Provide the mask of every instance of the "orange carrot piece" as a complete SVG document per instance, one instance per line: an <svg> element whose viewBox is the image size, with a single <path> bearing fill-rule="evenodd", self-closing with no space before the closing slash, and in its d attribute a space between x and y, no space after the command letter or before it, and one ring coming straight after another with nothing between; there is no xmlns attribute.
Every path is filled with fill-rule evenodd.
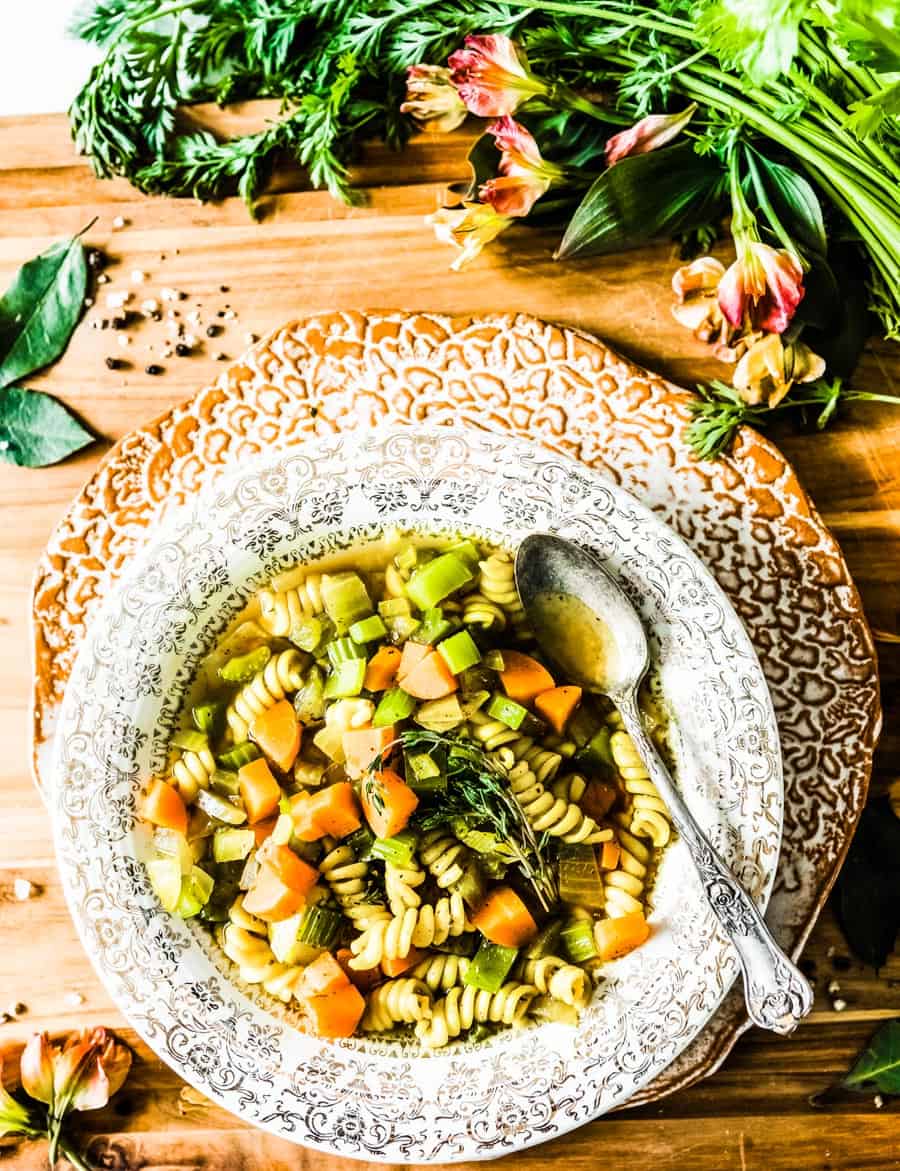
<svg viewBox="0 0 900 1171"><path fill-rule="evenodd" d="M186 834L188 825L188 816L185 803L178 791L171 785L158 778L152 784L143 801L142 814L144 819L158 826Z"/></svg>
<svg viewBox="0 0 900 1171"><path fill-rule="evenodd" d="M350 777L359 778L378 756L389 756L388 749L397 737L394 724L383 727L357 729L345 731L342 736L342 745L345 757L344 769Z"/></svg>
<svg viewBox="0 0 900 1171"><path fill-rule="evenodd" d="M490 891L479 909L470 917L472 923L489 941L506 947L517 948L529 941L537 934L537 925L521 898L509 886L499 886Z"/></svg>
<svg viewBox="0 0 900 1171"><path fill-rule="evenodd" d="M599 851L598 865L600 869L609 870L614 870L618 865L620 854L620 847L616 842L612 841L603 842Z"/></svg>
<svg viewBox="0 0 900 1171"><path fill-rule="evenodd" d="M511 699L524 704L529 703L542 693L555 688L555 683L549 672L535 659L520 652L505 649L501 651L505 669L499 675L505 692Z"/></svg>
<svg viewBox="0 0 900 1171"><path fill-rule="evenodd" d="M257 822L253 827L255 838L255 844L258 848L268 838L274 829L277 820L277 816L272 816L260 822Z"/></svg>
<svg viewBox="0 0 900 1171"><path fill-rule="evenodd" d="M304 791L295 795L289 799L289 811L293 824L293 833L302 841L311 842L320 840L326 834L315 818L315 810L312 804L312 794Z"/></svg>
<svg viewBox="0 0 900 1171"><path fill-rule="evenodd" d="M572 685L554 687L536 696L534 702L534 706L537 712L544 717L558 735L563 735L567 723L582 698L582 688Z"/></svg>
<svg viewBox="0 0 900 1171"><path fill-rule="evenodd" d="M428 700L442 698L458 690L459 683L447 664L443 656L433 651L426 655L400 682L402 689L415 698Z"/></svg>
<svg viewBox="0 0 900 1171"><path fill-rule="evenodd" d="M399 775L391 769L385 769L373 774L363 785L362 794L363 809L369 826L378 837L391 837L405 828L411 815L418 805L418 797Z"/></svg>
<svg viewBox="0 0 900 1171"><path fill-rule="evenodd" d="M650 935L650 928L641 911L635 911L618 918L599 920L594 927L594 934L600 960L607 961L623 956L643 944Z"/></svg>
<svg viewBox="0 0 900 1171"><path fill-rule="evenodd" d="M319 837L327 835L340 839L360 828L362 824L358 802L349 781L336 783L318 791L310 796L306 814L321 831Z"/></svg>
<svg viewBox="0 0 900 1171"><path fill-rule="evenodd" d="M333 955L326 951L321 954L306 967L301 978L300 993L303 997L309 996L322 995L347 985L350 979Z"/></svg>
<svg viewBox="0 0 900 1171"><path fill-rule="evenodd" d="M403 679L429 654L434 650L430 645L408 641L403 645L401 659L397 673L397 681L402 687Z"/></svg>
<svg viewBox="0 0 900 1171"><path fill-rule="evenodd" d="M277 809L281 794L281 790L264 758L260 757L240 767L238 774L239 785L248 819L251 824L266 819Z"/></svg>
<svg viewBox="0 0 900 1171"><path fill-rule="evenodd" d="M364 688L369 691L376 692L390 688L398 672L402 658L402 653L397 647L385 645L378 649L368 664L364 682Z"/></svg>
<svg viewBox="0 0 900 1171"><path fill-rule="evenodd" d="M335 958L349 979L359 990L365 994L382 982L382 972L380 966L376 964L373 968L365 969L354 969L349 967L350 960L354 958L352 951L348 948L341 948L335 954Z"/></svg>
<svg viewBox="0 0 900 1171"><path fill-rule="evenodd" d="M428 955L427 951L412 946L406 956L394 958L383 958L381 962L381 969L386 977L393 978L398 976L412 968Z"/></svg>
<svg viewBox="0 0 900 1171"><path fill-rule="evenodd" d="M301 743L302 729L298 721L292 704L283 698L254 719L249 728L250 738L256 742L265 754L281 770L285 772L290 770L299 751Z"/></svg>
<svg viewBox="0 0 900 1171"><path fill-rule="evenodd" d="M287 887L305 896L316 883L319 876L318 870L299 858L289 846L271 844L264 850L264 864L270 867Z"/></svg>
<svg viewBox="0 0 900 1171"><path fill-rule="evenodd" d="M365 1000L360 991L349 981L346 986L334 990L325 995L310 996L302 1002L316 1035L321 1038L334 1038L349 1037L353 1035L365 1010Z"/></svg>
<svg viewBox="0 0 900 1171"><path fill-rule="evenodd" d="M598 821L602 820L609 812L618 798L620 792L613 783L592 778L589 782L579 803L584 813Z"/></svg>
<svg viewBox="0 0 900 1171"><path fill-rule="evenodd" d="M299 910L305 902L304 895L286 885L271 866L262 864L253 885L244 896L243 905L247 912L269 922L275 922L288 918Z"/></svg>

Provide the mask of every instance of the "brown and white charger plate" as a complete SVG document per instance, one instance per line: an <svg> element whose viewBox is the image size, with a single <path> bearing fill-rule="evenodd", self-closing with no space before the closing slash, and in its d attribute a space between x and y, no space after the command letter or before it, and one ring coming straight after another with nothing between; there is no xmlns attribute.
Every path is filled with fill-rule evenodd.
<svg viewBox="0 0 900 1171"><path fill-rule="evenodd" d="M307 437L395 421L464 424L532 439L599 470L659 514L712 570L750 634L768 681L781 736L785 788L784 837L775 888L766 918L780 941L794 955L800 950L829 891L864 803L881 718L875 652L856 589L838 547L778 449L746 428L727 459L699 463L683 440L686 393L616 355L597 339L523 315L470 318L399 312L323 313L287 325L260 342L196 397L124 438L108 455L55 530L39 563L34 584L34 773L43 793L50 776L50 748L64 690L87 624L133 552L144 544L167 509L182 505L209 482L259 451L302 445ZM740 989L735 989L691 1047L628 1104L651 1101L715 1071L748 1024Z"/></svg>

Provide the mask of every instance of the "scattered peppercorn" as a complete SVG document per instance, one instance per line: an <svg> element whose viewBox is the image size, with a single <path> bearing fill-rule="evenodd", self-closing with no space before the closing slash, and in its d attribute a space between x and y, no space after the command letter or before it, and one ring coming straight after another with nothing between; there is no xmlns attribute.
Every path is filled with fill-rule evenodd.
<svg viewBox="0 0 900 1171"><path fill-rule="evenodd" d="M228 355L223 352L219 352L214 355L216 361L228 361Z"/></svg>
<svg viewBox="0 0 900 1171"><path fill-rule="evenodd" d="M112 357L107 357L105 361L107 368L111 370L118 370L123 368L127 365L123 360Z"/></svg>
<svg viewBox="0 0 900 1171"><path fill-rule="evenodd" d="M100 272L106 265L107 259L104 253L98 249L92 248L87 253L86 259L89 268L95 272Z"/></svg>
<svg viewBox="0 0 900 1171"><path fill-rule="evenodd" d="M205 331L207 337L213 338L221 335L223 331L222 327L218 325L210 324Z"/></svg>
<svg viewBox="0 0 900 1171"><path fill-rule="evenodd" d="M175 345L175 353L180 357L188 357L192 352L191 347L181 342Z"/></svg>
<svg viewBox="0 0 900 1171"><path fill-rule="evenodd" d="M217 317L221 318L225 318L226 314L224 310L221 310L217 311Z"/></svg>
<svg viewBox="0 0 900 1171"><path fill-rule="evenodd" d="M222 284L224 285L220 285L220 292L224 293L228 293L230 291L230 287L226 285Z"/></svg>
<svg viewBox="0 0 900 1171"><path fill-rule="evenodd" d="M150 364L145 368L145 372L147 375L156 376L164 374L164 369L161 365L155 364Z"/></svg>

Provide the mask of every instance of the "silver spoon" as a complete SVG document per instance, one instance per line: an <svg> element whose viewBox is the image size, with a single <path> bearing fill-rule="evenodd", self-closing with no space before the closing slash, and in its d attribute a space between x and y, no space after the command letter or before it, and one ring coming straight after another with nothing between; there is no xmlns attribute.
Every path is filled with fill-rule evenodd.
<svg viewBox="0 0 900 1171"><path fill-rule="evenodd" d="M547 533L528 536L519 547L515 564L516 584L537 641L573 681L592 691L605 694L616 704L626 728L697 868L709 905L737 951L742 968L749 1016L758 1026L787 1035L811 1009L813 996L810 984L775 942L755 905L713 849L691 813L643 727L636 692L649 666L649 648L642 622L627 597L597 559L573 543Z"/></svg>

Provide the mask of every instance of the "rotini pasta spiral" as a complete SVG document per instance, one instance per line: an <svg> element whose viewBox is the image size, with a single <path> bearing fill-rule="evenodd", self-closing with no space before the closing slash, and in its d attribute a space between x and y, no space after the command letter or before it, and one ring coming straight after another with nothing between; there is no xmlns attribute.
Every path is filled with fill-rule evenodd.
<svg viewBox="0 0 900 1171"><path fill-rule="evenodd" d="M375 967L384 959L400 958L407 955L412 947L426 948L472 929L467 919L463 899L458 893L437 900L435 904L409 908L400 915L370 924L350 945L355 956L349 961L350 967L362 970Z"/></svg>
<svg viewBox="0 0 900 1171"><path fill-rule="evenodd" d="M479 563L480 572L477 591L485 598L501 607L513 624L523 624L525 619L524 610L515 584L514 563L510 553L495 553Z"/></svg>
<svg viewBox="0 0 900 1171"><path fill-rule="evenodd" d="M375 707L372 701L363 698L339 699L330 704L325 713L325 722L327 726L341 732L353 730L369 726L375 711Z"/></svg>
<svg viewBox="0 0 900 1171"><path fill-rule="evenodd" d="M314 617L324 612L324 603L321 587L323 574L310 574L299 585L283 590L261 589L257 595L260 608L260 623L269 634L278 637L288 637L296 625L306 618Z"/></svg>
<svg viewBox="0 0 900 1171"><path fill-rule="evenodd" d="M211 752L208 747L197 752L185 750L172 767L172 775L175 786L188 805L195 800L198 790L208 788L212 774L215 770L216 764Z"/></svg>
<svg viewBox="0 0 900 1171"><path fill-rule="evenodd" d="M405 598L406 594L405 590L406 580L401 570L391 561L387 566L384 573L384 593L387 598Z"/></svg>
<svg viewBox="0 0 900 1171"><path fill-rule="evenodd" d="M417 888L425 882L426 874L414 861L409 866L401 866L386 862L385 867L385 888L391 915L398 916L411 907L418 907L422 900Z"/></svg>
<svg viewBox="0 0 900 1171"><path fill-rule="evenodd" d="M507 616L502 606L486 597L478 591L465 597L462 612L462 619L465 625L476 626L499 633L506 629L507 621Z"/></svg>
<svg viewBox="0 0 900 1171"><path fill-rule="evenodd" d="M273 961L267 969L261 982L264 990L271 995L286 1003L297 997L306 965L295 964L291 965Z"/></svg>
<svg viewBox="0 0 900 1171"><path fill-rule="evenodd" d="M446 889L462 878L471 852L449 833L437 829L428 831L423 835L419 847L419 856L423 864L442 889Z"/></svg>
<svg viewBox="0 0 900 1171"><path fill-rule="evenodd" d="M520 739L517 733L502 722L491 717L481 711L475 711L469 719L467 728L469 736L477 741L489 752L495 752L502 747Z"/></svg>
<svg viewBox="0 0 900 1171"><path fill-rule="evenodd" d="M430 1020L420 1021L416 1027L416 1036L427 1048L441 1048L477 1022L514 1025L522 1021L538 991L533 985L509 982L493 993L467 986L451 988L443 999L434 1004Z"/></svg>
<svg viewBox="0 0 900 1171"><path fill-rule="evenodd" d="M549 733L544 736L542 741L544 748L549 749L557 753L565 759L574 756L578 749L578 747L575 741L559 735L555 733Z"/></svg>
<svg viewBox="0 0 900 1171"><path fill-rule="evenodd" d="M447 992L450 988L462 984L470 962L468 958L451 954L438 953L424 959L412 969L412 976L423 981L433 993L440 991Z"/></svg>
<svg viewBox="0 0 900 1171"><path fill-rule="evenodd" d="M368 996L366 1010L361 1022L363 1030L371 1032L386 1032L398 1024L407 1024L429 1019L432 1012L432 993L420 979L407 977L388 981L375 988Z"/></svg>
<svg viewBox="0 0 900 1171"><path fill-rule="evenodd" d="M613 839L613 830L601 828L576 805L547 791L524 760L509 770L508 777L510 788L529 823L536 833L547 833L568 843L583 842L593 844Z"/></svg>
<svg viewBox="0 0 900 1171"><path fill-rule="evenodd" d="M502 766L509 769L514 765L524 761L533 772L540 783L548 784L556 777L563 759L560 753L550 750L535 742L534 738L523 736L516 736L512 741L508 741L495 753L495 757Z"/></svg>
<svg viewBox="0 0 900 1171"><path fill-rule="evenodd" d="M254 718L291 692L296 691L302 684L303 657L299 651L291 649L275 654L258 674L238 692L226 710L226 719L236 742L247 739L250 724Z"/></svg>
<svg viewBox="0 0 900 1171"><path fill-rule="evenodd" d="M390 921L391 916L384 903L368 901L368 862L357 860L350 845L332 847L318 865L321 876L331 889L346 916L358 930L363 930L376 921Z"/></svg>
<svg viewBox="0 0 900 1171"><path fill-rule="evenodd" d="M649 847L623 827L617 827L614 834L621 850L616 870L604 872L604 892L606 915L612 919L632 912L644 910L641 898L645 884L650 854Z"/></svg>
<svg viewBox="0 0 900 1171"><path fill-rule="evenodd" d="M671 837L671 828L667 809L650 777L648 772L630 736L624 730L615 730L609 740L614 762L627 792L631 797L631 813L630 830L635 835L648 838L656 848L663 848Z"/></svg>
<svg viewBox="0 0 900 1171"><path fill-rule="evenodd" d="M557 956L550 955L536 960L526 960L517 967L516 974L525 983L534 985L540 992L549 994L552 998L577 1007L585 1006L590 996L590 986L588 978L583 969Z"/></svg>
<svg viewBox="0 0 900 1171"><path fill-rule="evenodd" d="M552 785L552 792L556 797L576 804L580 802L587 788L587 778L577 773L570 773L556 779Z"/></svg>
<svg viewBox="0 0 900 1171"><path fill-rule="evenodd" d="M242 979L249 984L262 982L270 965L275 961L266 936L267 925L244 910L242 896L238 896L229 912L230 918L221 931L220 940L224 953L238 968Z"/></svg>

